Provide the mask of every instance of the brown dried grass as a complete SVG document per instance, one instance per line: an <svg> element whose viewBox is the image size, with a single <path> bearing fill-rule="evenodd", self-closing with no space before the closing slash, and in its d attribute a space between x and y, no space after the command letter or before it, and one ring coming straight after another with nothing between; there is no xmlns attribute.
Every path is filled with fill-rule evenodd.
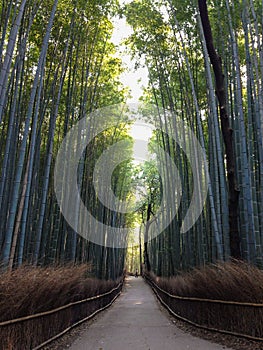
<svg viewBox="0 0 263 350"><path fill-rule="evenodd" d="M214 265L210 265L200 268L194 268L191 272L182 274L171 278L160 278L153 275L151 277L156 281L159 286L171 294L182 296L221 300L257 303L263 303L263 271L254 266L242 261L234 261L230 262L221 262Z"/></svg>
<svg viewBox="0 0 263 350"><path fill-rule="evenodd" d="M79 265L81 266L51 267L44 268L25 266L10 272L6 272L1 275L0 290L0 322L18 318L50 310L67 304L74 301L81 300L96 295L105 293L116 286L116 281L103 281L90 277L91 266L87 265Z"/></svg>
<svg viewBox="0 0 263 350"><path fill-rule="evenodd" d="M171 278L160 278L151 274L150 278L155 281L157 285L170 294L180 296L198 298L193 300L181 299L173 298L161 291L156 290L163 301L176 315L201 326L210 329L214 329L257 338L263 338L263 320L262 307L257 305L263 303L263 271L256 267L240 261L231 261L233 262L220 263L193 270ZM236 304L228 304L212 302L205 302L204 299L239 302ZM248 306L242 305L242 303L250 303L253 305Z"/></svg>

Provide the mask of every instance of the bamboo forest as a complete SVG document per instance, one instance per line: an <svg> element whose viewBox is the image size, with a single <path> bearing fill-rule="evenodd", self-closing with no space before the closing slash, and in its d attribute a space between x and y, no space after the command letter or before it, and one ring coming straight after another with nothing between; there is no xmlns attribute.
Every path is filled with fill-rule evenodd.
<svg viewBox="0 0 263 350"><path fill-rule="evenodd" d="M128 87L121 82L120 75L126 69L111 38L113 31L113 17L125 17L133 32L125 40L125 44L137 67L144 65L148 72L148 84L139 100L142 105L151 104L166 111L165 118L147 116L157 130L151 141L162 148L177 165L182 185L182 199L176 214L160 235L151 239L151 230L145 224L158 209L162 188L169 185L169 178L174 176L166 163L166 180L160 183L154 161L141 167L141 179L131 159L115 169L112 183L118 195L132 199L131 181L144 182L147 193L139 210L128 215L117 214L118 224L132 228L132 222L141 220L141 234L149 236L143 250L149 267L159 275L173 275L179 270L233 257L243 259L262 267L263 183L263 92L262 3L258 1L206 1L134 1L122 5L115 1L1 1L1 78L0 131L1 135L0 226L1 264L11 269L26 262L35 265L45 265L69 262L91 262L100 277L118 276L123 270L127 249L117 249L100 246L80 237L63 217L55 197L53 184L55 159L63 138L76 122L92 111L107 106L126 103L129 97ZM208 177L208 195L202 212L196 223L184 234L179 231L193 195L193 172L185 154L169 135L177 133L176 120L182 121L194 134L205 153ZM95 217L107 217L109 224L113 217L96 197L90 180L96 161L105 148L117 141L129 137L128 126L122 123L117 127L103 132L89 144L84 157L81 178L82 196Z"/></svg>
<svg viewBox="0 0 263 350"><path fill-rule="evenodd" d="M35 265L45 265L69 262L92 262L99 277L119 276L124 267L127 250L101 246L84 239L64 220L54 194L53 178L56 155L63 139L74 124L86 115L100 108L128 102L129 94L128 87L123 85L119 77L126 69L112 40L114 16L125 17L133 32L126 38L125 44L137 67L144 65L148 72L148 84L140 98L141 108L150 104L165 111L165 118L148 116L156 129L150 142L162 148L176 164L182 184L182 197L177 212L163 232L151 239L151 230L147 224L158 208L163 187L170 185L169 177L173 177L172 169L164 163L166 177L160 182L155 160L141 165L134 166L130 149L130 158L115 169L112 184L117 195L132 199L131 182L138 181L145 187L147 194L138 210L126 215L117 213L117 224L132 228L132 222L141 222L143 249L147 266L160 275L174 275L176 271L234 257L262 266L263 212L263 94L262 3L258 1L206 1L133 1L123 5L115 1L2 1L1 6L1 80L0 131L1 135L0 226L1 264L11 269L26 262ZM208 178L208 193L202 213L194 225L185 234L179 230L190 203L193 192L193 172L185 154L169 135L177 133L177 119L193 132L205 155ZM99 202L90 179L97 160L104 150L118 140L129 138L129 124L122 121L119 126L100 133L88 146L83 157L83 168L80 177L82 196L93 215L109 222L115 217Z"/></svg>
<svg viewBox="0 0 263 350"><path fill-rule="evenodd" d="M228 265L234 270L238 267L255 271L255 287L260 289L257 300L236 297L235 302L262 303L263 229L263 2L259 0L137 0L128 1L108 0L2 0L0 6L0 265L3 280L22 286L22 280L33 271L48 271L38 280L47 278L47 285L67 277L77 286L77 276L88 276L95 288L85 294L83 286L78 289L82 299L118 288L125 274L139 274L164 289L172 279L202 269ZM12 313L4 312L5 298L9 293L3 282L0 292L0 323L51 309L78 300L76 296L57 303ZM19 346L10 343L0 349L34 349L39 343L25 343ZM262 329L248 333L262 340ZM116 30L123 31L120 41L116 41ZM180 293L182 297L201 297L197 295ZM233 294L226 296L224 300L234 300ZM134 88L140 95L134 99ZM69 281L62 288L71 288ZM215 294L215 300L224 298ZM177 290L166 288L171 293ZM185 318L183 311L177 312Z"/></svg>

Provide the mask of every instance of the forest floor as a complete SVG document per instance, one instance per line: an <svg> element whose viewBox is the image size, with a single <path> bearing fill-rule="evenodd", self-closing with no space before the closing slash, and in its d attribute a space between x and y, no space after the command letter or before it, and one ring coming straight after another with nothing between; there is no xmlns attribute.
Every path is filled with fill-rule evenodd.
<svg viewBox="0 0 263 350"><path fill-rule="evenodd" d="M226 344L216 344L217 339L205 340L198 338L198 334L195 336L186 332L181 323L177 325L177 321L169 315L157 301L149 286L140 278L129 277L126 281L126 285L122 294L110 309L94 318L92 322L85 323L79 328L70 333L55 344L53 347L49 346L49 349L92 350L161 350L209 350L232 349ZM242 349L241 343L237 349Z"/></svg>

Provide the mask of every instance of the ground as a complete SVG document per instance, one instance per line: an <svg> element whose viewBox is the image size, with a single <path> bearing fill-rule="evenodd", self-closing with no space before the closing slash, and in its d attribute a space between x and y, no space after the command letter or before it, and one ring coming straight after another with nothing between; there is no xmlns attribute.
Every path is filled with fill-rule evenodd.
<svg viewBox="0 0 263 350"><path fill-rule="evenodd" d="M227 350L234 349L243 350L258 349L262 349L262 344L241 340L235 337L226 336L215 333L201 331L187 325L183 322L179 322L169 315L156 299L150 288L142 278L128 277L124 290L122 294L110 309L100 314L91 322L86 323L57 342L53 346L49 346L48 349L57 350L67 349L74 350L181 350L218 350L223 349ZM208 340L199 338L200 335Z"/></svg>

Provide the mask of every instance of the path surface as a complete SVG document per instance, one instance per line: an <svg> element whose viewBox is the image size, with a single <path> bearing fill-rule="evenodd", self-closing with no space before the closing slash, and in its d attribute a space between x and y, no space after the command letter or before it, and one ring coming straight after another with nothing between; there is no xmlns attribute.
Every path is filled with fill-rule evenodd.
<svg viewBox="0 0 263 350"><path fill-rule="evenodd" d="M127 280L124 292L122 294L110 309L102 313L95 322L88 326L87 330L75 341L69 349L72 350L219 350L221 349L230 350L223 346L215 344L209 342L192 336L184 332L176 327L164 311L162 311L153 294L149 286L144 282L142 278L136 278L132 277Z"/></svg>

